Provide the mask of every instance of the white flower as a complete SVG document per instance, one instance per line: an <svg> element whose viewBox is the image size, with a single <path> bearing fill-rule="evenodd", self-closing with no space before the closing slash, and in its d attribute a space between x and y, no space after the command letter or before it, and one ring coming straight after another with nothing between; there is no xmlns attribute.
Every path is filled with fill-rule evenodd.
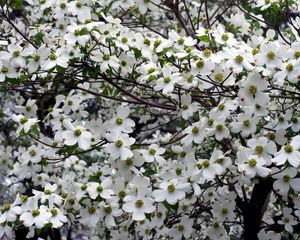
<svg viewBox="0 0 300 240"><path fill-rule="evenodd" d="M5 223L2 223L0 226L0 238L4 238L2 237L5 236L9 238L7 239L14 239L15 235L14 237L14 232L12 228L13 227L11 227Z"/></svg>
<svg viewBox="0 0 300 240"><path fill-rule="evenodd" d="M106 139L112 143L108 144L105 148L105 150L109 155L110 159L114 160L120 157L121 160L125 160L134 156L133 155L132 151L128 148L135 142L135 138L131 138L126 134L120 133L116 131L113 131L107 134L106 135Z"/></svg>
<svg viewBox="0 0 300 240"><path fill-rule="evenodd" d="M257 175L261 177L265 177L269 175L271 173L271 169L264 167L265 163L266 163L265 160L255 155L248 155L248 154L245 148L242 148L239 152L238 150L237 157L239 162L238 167L238 171L242 173L244 175L250 178L252 178L256 176Z"/></svg>
<svg viewBox="0 0 300 240"><path fill-rule="evenodd" d="M121 216L123 212L122 211L119 207L119 205L116 198L114 198L109 200L109 203L105 204L107 203L102 202L98 205L100 205L100 209L99 213L101 217L105 218L105 223L107 227L111 227L116 226L116 223L114 218L117 217Z"/></svg>
<svg viewBox="0 0 300 240"><path fill-rule="evenodd" d="M40 66L48 57L50 54L50 49L45 46L47 45L43 44L35 51L31 54L31 58L29 58L29 61L27 65L28 70L30 73L34 73Z"/></svg>
<svg viewBox="0 0 300 240"><path fill-rule="evenodd" d="M275 158L272 159L272 162L276 164L277 166L282 165L286 163L287 160L291 166L292 165L294 167L299 167L300 161L300 151L299 153L300 145L300 136L297 136L293 138L291 142L282 147L280 151L275 154Z"/></svg>
<svg viewBox="0 0 300 240"><path fill-rule="evenodd" d="M281 69L281 70L274 74L273 78L278 80L278 84L283 84L285 79L287 79L289 82L294 83L296 84L299 80L298 76L300 75L300 60L292 60L289 62L285 62Z"/></svg>
<svg viewBox="0 0 300 240"><path fill-rule="evenodd" d="M276 43L270 42L269 43L261 44L260 47L260 51L259 53L255 55L256 64L259 66L267 65L266 66L266 68L270 70L271 70L277 67L280 69L280 67L282 64L282 60L279 58L278 53L278 46Z"/></svg>
<svg viewBox="0 0 300 240"><path fill-rule="evenodd" d="M262 106L266 105L269 100L269 96L265 93L262 91L266 90L266 89L268 85L267 81L263 79L259 73L253 73L249 75L247 80L243 83L241 89L240 89L238 94L240 99L244 102L245 105L258 104L262 105Z"/></svg>
<svg viewBox="0 0 300 240"><path fill-rule="evenodd" d="M153 49L151 45L151 42L149 38L142 36L144 35L140 33L136 33L135 37L136 43L136 47L141 50L142 55L148 59L152 59L153 57ZM148 73L149 73L151 74L152 73L148 71ZM157 69L157 66L156 67ZM149 68L148 69L149 71Z"/></svg>
<svg viewBox="0 0 300 240"><path fill-rule="evenodd" d="M212 126L214 127L212 128L207 128L207 135L211 136L215 136L216 139L220 141L225 138L228 138L230 136L230 132L228 128L226 127L225 122L225 118L219 118L215 120Z"/></svg>
<svg viewBox="0 0 300 240"><path fill-rule="evenodd" d="M188 46L190 47L196 44L197 42L196 40L191 37L181 37L178 33L173 30L169 31L169 39L173 41L173 46L177 48L177 49L184 50L185 47Z"/></svg>
<svg viewBox="0 0 300 240"><path fill-rule="evenodd" d="M181 217L181 221L173 226L170 232L170 236L174 238L172 239L182 239L183 236L186 239L191 239L191 236L194 230L193 231L193 226L194 220L186 216Z"/></svg>
<svg viewBox="0 0 300 240"><path fill-rule="evenodd" d="M229 200L221 202L215 202L213 205L212 211L214 216L214 218L219 219L217 220L223 221L226 219L230 221L234 219L235 214L234 213L235 204L234 201L227 201Z"/></svg>
<svg viewBox="0 0 300 240"><path fill-rule="evenodd" d="M71 111L76 112L80 107L80 103L81 105L82 99L76 94L75 90L71 90L68 95L68 96L61 95L57 95L56 98L56 103L54 107L57 107L63 103L64 104L62 108L63 112L67 114L71 112Z"/></svg>
<svg viewBox="0 0 300 240"><path fill-rule="evenodd" d="M60 209L53 207L55 208L53 208L49 210L51 214L51 216L49 220L49 221L52 225L53 228L58 228L62 227L65 222L66 224L68 220L67 218L62 212Z"/></svg>
<svg viewBox="0 0 300 240"><path fill-rule="evenodd" d="M81 223L89 227L96 227L100 219L99 218L99 208L95 206L88 206L82 210L80 215L81 217L79 221Z"/></svg>
<svg viewBox="0 0 300 240"><path fill-rule="evenodd" d="M216 32L215 30L212 34L214 37L216 42L220 44L225 44L229 46L231 46L237 43L237 41L235 39L233 34L229 32L225 32L223 27L220 23L217 27Z"/></svg>
<svg viewBox="0 0 300 240"><path fill-rule="evenodd" d="M256 7L260 7L261 10L264 10L268 8L273 4L271 3L276 3L276 0L256 0Z"/></svg>
<svg viewBox="0 0 300 240"><path fill-rule="evenodd" d="M221 174L223 171L223 169L220 164L215 163L215 156L217 153L217 149L215 149L212 155L212 159L203 159L198 161L197 165L200 170L199 172L200 174L200 178L203 178L207 180L212 180L214 179L216 175Z"/></svg>
<svg viewBox="0 0 300 240"><path fill-rule="evenodd" d="M165 159L159 155L162 155L165 151L165 149L160 147L156 144L151 144L148 149L149 150L139 150L146 162L153 162L154 160L158 162L159 164L163 164L165 161Z"/></svg>
<svg viewBox="0 0 300 240"><path fill-rule="evenodd" d="M181 183L176 179L174 179L168 182L162 182L159 186L160 189L158 190L154 190L152 194L156 202L162 202L165 200L170 204L175 204L179 201L184 198L186 194L185 191L189 189L190 184L188 183Z"/></svg>
<svg viewBox="0 0 300 240"><path fill-rule="evenodd" d="M247 34L250 29L250 24L247 20L244 13L242 11L238 11L231 14L229 19L227 19L235 28L239 28L240 30L243 34Z"/></svg>
<svg viewBox="0 0 300 240"><path fill-rule="evenodd" d="M0 62L0 82L4 82L8 76L8 78L16 78L20 75L19 74L14 67L13 67L9 64L4 62Z"/></svg>
<svg viewBox="0 0 300 240"><path fill-rule="evenodd" d="M36 118L27 118L21 114L17 115L13 114L12 117L12 118L15 122L20 123L20 125L16 131L17 135L18 136L21 131L24 130L25 133L28 133L32 126L33 126L40 121Z"/></svg>
<svg viewBox="0 0 300 240"><path fill-rule="evenodd" d="M248 71L253 69L255 67L251 64L255 61L253 61L253 56L249 53L248 53L244 50L237 50L233 48L229 49L230 48L225 48L224 53L225 58L228 59L226 62L225 66L235 73L240 73L244 69L248 70Z"/></svg>
<svg viewBox="0 0 300 240"><path fill-rule="evenodd" d="M168 66L169 67L164 67L162 70L163 76L156 81L155 83L154 90L156 91L160 91L161 89L164 94L169 94L173 91L174 87L175 84L180 81L181 78L179 73L173 73L173 69L172 68Z"/></svg>
<svg viewBox="0 0 300 240"><path fill-rule="evenodd" d="M134 125L135 127L135 122L132 120L128 118L128 117L130 113L130 108L121 106L117 108L116 112L116 116L112 118L109 122L109 130L117 131L127 133L131 133L133 130Z"/></svg>
<svg viewBox="0 0 300 240"><path fill-rule="evenodd" d="M209 75L207 81L208 81L211 79L215 81L216 83L221 84L224 86L230 86L234 85L235 81L235 79L232 73L228 68L224 67L222 63L217 65L216 66L214 69L213 74Z"/></svg>
<svg viewBox="0 0 300 240"><path fill-rule="evenodd" d="M274 190L278 192L282 195L286 195L291 187L296 191L300 191L300 178L295 178L297 174L297 170L294 168L288 168L274 175L273 174L273 178L278 179L274 182L273 186ZM275 170L278 171L278 169Z"/></svg>
<svg viewBox="0 0 300 240"><path fill-rule="evenodd" d="M262 137L258 138L248 139L247 144L251 149L251 154L255 154L262 158L266 161L266 165L270 165L271 163L272 155L274 155L277 149L276 145L274 142L270 141L265 137Z"/></svg>
<svg viewBox="0 0 300 240"><path fill-rule="evenodd" d="M225 229L222 223L219 219L215 219L215 217L210 224L210 225L207 230L205 234L207 236L214 239L220 239L225 233Z"/></svg>
<svg viewBox="0 0 300 240"><path fill-rule="evenodd" d="M33 190L33 193L38 196L41 200L41 204L42 202L44 204L47 200L49 207L54 207L54 204L59 205L62 203L62 197L56 193L55 192L57 189L57 185L55 184L46 183L45 188L44 186L44 191L42 192L35 190Z"/></svg>
<svg viewBox="0 0 300 240"><path fill-rule="evenodd" d="M40 147L32 146L28 148L26 152L25 150L21 155L19 159L23 161L28 163L29 161L33 163L37 163L41 161L42 159L43 153L44 155L44 150L39 146Z"/></svg>
<svg viewBox="0 0 300 240"><path fill-rule="evenodd" d="M24 115L29 118L37 116L36 115L36 113L38 108L36 104L36 100L28 99L25 106L15 106L16 113L17 112L21 114L25 114Z"/></svg>
<svg viewBox="0 0 300 240"><path fill-rule="evenodd" d="M100 184L96 182L90 182L86 184L87 188L87 190L86 190L91 198L92 199L96 199L98 195L105 199L111 199L111 195L115 194L114 193L110 188L112 183L110 178L105 178Z"/></svg>
<svg viewBox="0 0 300 240"><path fill-rule="evenodd" d="M211 156L210 161L210 162L215 163L219 165L220 165L220 167L216 167L216 173L218 174L222 174L224 173L226 169L230 167L232 163L232 160L228 157L226 157L224 153L216 148L215 148Z"/></svg>
<svg viewBox="0 0 300 240"><path fill-rule="evenodd" d="M40 208L38 206L37 198L34 198L34 201L30 201L30 205L28 205L29 209L28 209L23 213L22 213L19 220L23 222L24 226L29 227L35 225L36 227L41 229L42 228L48 223L52 215L48 210L46 207Z"/></svg>
<svg viewBox="0 0 300 240"><path fill-rule="evenodd" d="M293 117L291 120L291 125L292 123L291 127L294 132L299 132L300 128L300 118L298 117Z"/></svg>
<svg viewBox="0 0 300 240"><path fill-rule="evenodd" d="M149 1L141 0L135 0L135 2L137 6L138 7L141 14L145 14L149 8L151 10L155 8L155 5L153 4L158 4L161 2L158 0Z"/></svg>
<svg viewBox="0 0 300 240"><path fill-rule="evenodd" d="M153 199L145 196L139 196L141 195L135 196L131 195L127 195L124 199L124 203L125 202L122 207L123 210L128 213L132 213L132 219L136 221L141 221L145 219L146 218L145 213L150 213L154 212L156 208L155 208Z"/></svg>
<svg viewBox="0 0 300 240"><path fill-rule="evenodd" d="M297 224L297 222L294 216L291 215L292 211L292 209L286 208L285 208L281 211L283 212L283 216L282 216L281 220L278 221L279 224L284 225L285 230L289 232L290 233L294 232L293 231L293 226Z"/></svg>
<svg viewBox="0 0 300 240"><path fill-rule="evenodd" d="M251 115L253 114L245 113L241 113L237 115L236 120L237 121L233 122L230 124L231 130L235 133L241 132L241 135L244 137L248 136L251 134L255 133L257 128L258 118L254 116Z"/></svg>
<svg viewBox="0 0 300 240"><path fill-rule="evenodd" d="M212 74L216 64L211 61L206 59L200 58L199 60L192 62L191 67L192 67L191 70L192 74L195 75L200 74L202 76L206 76Z"/></svg>
<svg viewBox="0 0 300 240"><path fill-rule="evenodd" d="M81 26L76 25L76 23L72 22L70 26L67 27L68 32L64 37L68 44L73 45L77 42L82 46L84 46L89 39L90 37L90 35L86 34L80 34L80 31L84 28Z"/></svg>
<svg viewBox="0 0 300 240"><path fill-rule="evenodd" d="M1 207L2 213L0 215L0 224L2 224L7 221L8 222L12 222L16 221L18 214L19 216L22 212L22 210L20 206L16 205L16 201L14 204L6 204L2 205L2 209Z"/></svg>
<svg viewBox="0 0 300 240"><path fill-rule="evenodd" d="M199 104L196 102L192 102L192 97L189 95L182 95L181 98L181 106L180 110L182 118L186 120L192 116L193 116L193 113L197 111L199 107Z"/></svg>
<svg viewBox="0 0 300 240"><path fill-rule="evenodd" d="M258 236L259 240L281 240L281 235L278 233L273 232L275 231L271 231L265 232L265 231L263 228L259 233Z"/></svg>
<svg viewBox="0 0 300 240"><path fill-rule="evenodd" d="M183 132L184 134L188 134L181 140L181 143L185 146L190 145L193 143L199 144L202 143L206 135L206 133L204 125L202 121L201 121L194 123L190 126L186 128Z"/></svg>
<svg viewBox="0 0 300 240"><path fill-rule="evenodd" d="M118 68L119 66L119 62L117 57L113 55L110 54L109 49L108 51L105 47L104 51L96 50L92 51L91 54L90 58L94 61L100 63L100 70L104 72L111 67L114 68Z"/></svg>
<svg viewBox="0 0 300 240"><path fill-rule="evenodd" d="M84 22L91 19L91 11L90 7L86 6L83 3L86 1L73 1L69 3L69 5L68 10L74 15L78 17L78 19L80 22Z"/></svg>
<svg viewBox="0 0 300 240"><path fill-rule="evenodd" d="M79 126L74 127L70 120L66 119L63 122L64 126L68 129L64 131L63 130L62 136L66 145L71 146L76 145L74 144L78 143L78 145L81 149L86 150L90 148L91 144L92 134L83 127L78 125Z"/></svg>
<svg viewBox="0 0 300 240"><path fill-rule="evenodd" d="M47 60L43 61L42 66L43 69L45 70L49 70L53 68L58 65L59 66L63 68L67 68L68 66L68 58L62 54L64 54L64 53L63 49L59 49L54 53L50 53Z"/></svg>
<svg viewBox="0 0 300 240"><path fill-rule="evenodd" d="M34 48L31 46L24 49L19 45L11 45L13 44L7 46L7 48L8 52L2 51L0 51L0 59L5 61L9 61L12 67L25 67L26 63L25 57L30 55L34 52Z"/></svg>

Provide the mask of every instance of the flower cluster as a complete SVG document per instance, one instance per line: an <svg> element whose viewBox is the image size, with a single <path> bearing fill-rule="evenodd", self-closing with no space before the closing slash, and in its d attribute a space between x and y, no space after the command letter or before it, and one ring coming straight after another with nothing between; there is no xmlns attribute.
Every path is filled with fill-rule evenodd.
<svg viewBox="0 0 300 240"><path fill-rule="evenodd" d="M6 41L0 41L0 158L1 170L7 190L0 213L0 238L14 239L20 232L31 238L52 236L54 230L59 235L69 232L77 233L84 227L90 239L238 239L254 240L281 239L288 236L295 239L300 234L300 112L300 16L300 4L295 1L287 1L283 7L283 1L269 0L223 5L223 1L207 1L135 0L27 0L9 4L0 3L0 32ZM285 14L285 19L279 19L278 13ZM274 17L279 21L278 25L274 26Z"/></svg>

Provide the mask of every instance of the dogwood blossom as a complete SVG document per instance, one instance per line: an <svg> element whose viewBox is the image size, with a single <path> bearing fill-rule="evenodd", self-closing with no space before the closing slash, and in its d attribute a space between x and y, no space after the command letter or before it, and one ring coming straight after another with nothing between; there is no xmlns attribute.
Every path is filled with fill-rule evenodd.
<svg viewBox="0 0 300 240"><path fill-rule="evenodd" d="M72 123L70 121L66 120L64 120L64 124L67 129L62 134L63 140L64 138L64 143L69 146L76 145L74 144L78 143L78 145L81 149L86 150L91 147L91 142L92 134L83 127L82 126L78 126L74 127Z"/></svg>
<svg viewBox="0 0 300 240"><path fill-rule="evenodd" d="M131 239L243 239L248 240L265 239L299 239L300 203L299 171L300 147L299 81L300 77L300 2L272 0L236 1L106 0L19 0L15 1L0 1L0 158L1 174L0 239L9 239Z"/></svg>
<svg viewBox="0 0 300 240"><path fill-rule="evenodd" d="M275 154L276 157L272 159L272 163L273 162L277 165L281 165L288 161L288 163L295 167L298 167L300 162L299 163L300 152L298 151L300 147L300 136L297 136L293 138L291 142L282 147L280 151L276 153Z"/></svg>

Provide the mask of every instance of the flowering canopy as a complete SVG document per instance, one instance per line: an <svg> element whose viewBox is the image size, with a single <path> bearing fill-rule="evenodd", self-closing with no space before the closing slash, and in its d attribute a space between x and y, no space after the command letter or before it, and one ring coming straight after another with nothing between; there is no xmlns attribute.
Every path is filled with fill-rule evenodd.
<svg viewBox="0 0 300 240"><path fill-rule="evenodd" d="M0 1L0 144L1 184L0 239L72 239L94 239L244 239L248 240L287 239L298 239L300 235L300 120L300 1L256 0L251 1L223 0L24 0Z"/></svg>

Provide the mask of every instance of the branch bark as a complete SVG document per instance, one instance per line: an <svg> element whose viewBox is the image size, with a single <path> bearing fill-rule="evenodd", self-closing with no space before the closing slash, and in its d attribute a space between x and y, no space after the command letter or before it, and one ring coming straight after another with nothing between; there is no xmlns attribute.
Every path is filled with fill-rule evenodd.
<svg viewBox="0 0 300 240"><path fill-rule="evenodd" d="M273 182L271 179L261 179L258 184L255 185L252 194L250 201L247 203L244 202L242 209L241 208L243 214L244 220L244 230L243 239L248 240L258 240L258 231L259 233L262 218L266 209L265 207L269 199L272 190Z"/></svg>

